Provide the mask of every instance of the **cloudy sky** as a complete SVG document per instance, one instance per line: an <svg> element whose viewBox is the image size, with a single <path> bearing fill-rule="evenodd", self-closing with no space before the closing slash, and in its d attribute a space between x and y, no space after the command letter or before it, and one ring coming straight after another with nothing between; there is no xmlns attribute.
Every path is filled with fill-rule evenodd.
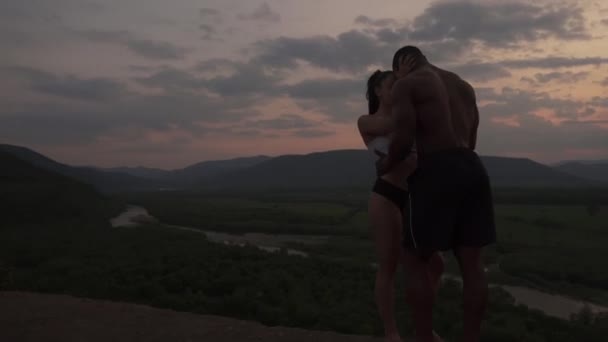
<svg viewBox="0 0 608 342"><path fill-rule="evenodd" d="M608 5L599 0L579 1L541 0L520 2L503 0L456 1L396 0L51 0L2 0L0 10L0 142L27 146L69 164L107 166L143 166L175 168L204 160L263 154L274 155L363 147L355 126L358 115L365 114L365 80L374 69L390 67L393 53L404 44L418 45L434 64L459 73L476 87L481 115L478 149L481 154L530 157L547 163L565 159L608 158Z"/></svg>

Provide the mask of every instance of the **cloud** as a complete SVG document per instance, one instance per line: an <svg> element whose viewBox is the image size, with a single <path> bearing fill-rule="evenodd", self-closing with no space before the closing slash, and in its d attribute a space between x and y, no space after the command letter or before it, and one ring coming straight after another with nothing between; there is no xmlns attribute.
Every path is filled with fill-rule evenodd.
<svg viewBox="0 0 608 342"><path fill-rule="evenodd" d="M382 28L374 32L376 37L376 38L385 43L391 44L395 43L396 44L401 43L407 37L406 33L402 30L396 30L389 28Z"/></svg>
<svg viewBox="0 0 608 342"><path fill-rule="evenodd" d="M335 37L327 36L318 36L303 38L295 38L283 37L260 41L255 46L259 56L255 57L256 62L277 67L295 67L300 60L319 67L335 71L359 72L368 65L380 63L386 64L395 47L380 43L374 37L357 30L351 30Z"/></svg>
<svg viewBox="0 0 608 342"><path fill-rule="evenodd" d="M260 116L259 112L253 107L255 100L247 96L231 97L229 101L224 97L211 96L201 91L195 91L194 86L186 82L195 76L189 78L172 70L155 79L150 75L146 80L153 83L173 79L171 86L163 87L161 92L149 93L139 93L130 91L117 80L107 79L89 79L72 76L62 76L46 71L25 67L14 67L10 69L13 76L18 77L28 82L29 88L37 92L53 96L49 98L36 99L26 96L20 98L0 99L0 136L7 140L27 144L70 144L93 143L102 137L121 136L128 132L136 137L145 136L146 132L154 131L163 132L178 130L198 136L205 136L213 127L208 124L239 122L243 119ZM74 99L83 100L88 102L62 101L60 99ZM189 86L192 91L185 91Z"/></svg>
<svg viewBox="0 0 608 342"><path fill-rule="evenodd" d="M525 42L533 42L549 38L564 39L588 39L581 8L574 6L543 6L520 3L505 3L439 2L432 5L422 14L414 19L412 23L393 28L387 27L391 22L383 19L379 21L360 15L355 21L373 28L364 31L351 30L335 36L322 35L299 38L282 37L260 41L254 45L258 62L279 67L292 68L302 62L336 72L358 72L372 65L386 65L390 63L390 58L397 48L405 43L417 45L432 62L449 62L461 57L478 43L495 48L505 48ZM497 66L490 63L458 67L464 72L479 80L487 80L509 76L508 67L518 68L529 67L551 68L558 66L564 67L605 63L606 58L579 58L550 57L546 58L506 61Z"/></svg>
<svg viewBox="0 0 608 342"><path fill-rule="evenodd" d="M142 85L168 90L175 90L186 91L199 90L205 87L204 80L197 77L191 73L174 68L168 67L170 68L164 68L149 75L144 77L139 77L135 78L135 81Z"/></svg>
<svg viewBox="0 0 608 342"><path fill-rule="evenodd" d="M229 59L221 58L212 58L199 62L195 68L195 70L202 72L214 72L224 70L229 70L234 71L238 67L239 63Z"/></svg>
<svg viewBox="0 0 608 342"><path fill-rule="evenodd" d="M55 0L51 2L43 1L4 1L0 2L0 18L4 21L9 21L29 25L33 23L56 23L61 22L64 14L69 13L76 13L80 15L85 14L94 14L106 10L106 6L95 1L85 0Z"/></svg>
<svg viewBox="0 0 608 342"><path fill-rule="evenodd" d="M176 46L171 43L167 42L149 40L139 39L131 39L126 43L128 48L143 57L154 59L182 59L185 55L188 49L181 48Z"/></svg>
<svg viewBox="0 0 608 342"><path fill-rule="evenodd" d="M397 24L398 22L394 19L390 18L386 18L374 19L364 15L359 15L355 20L355 24L359 24L367 26L378 27L382 27L393 26Z"/></svg>
<svg viewBox="0 0 608 342"><path fill-rule="evenodd" d="M548 69L565 68L584 66L599 66L608 63L608 58L598 57L572 58L560 57L545 57L541 58L537 58L514 60L507 60L497 63L506 67L519 69L532 68Z"/></svg>
<svg viewBox="0 0 608 342"><path fill-rule="evenodd" d="M322 137L334 134L335 133L323 128L323 123L318 121L309 119L297 114L284 114L278 117L267 119L250 119L224 126L218 129L216 128L214 133L229 134L233 134L242 137L252 138L256 137L277 138L286 135L308 138Z"/></svg>
<svg viewBox="0 0 608 342"><path fill-rule="evenodd" d="M203 22L203 23L199 25L199 29L203 32L202 40L214 40L218 39L217 32L217 26L222 23L223 20L221 12L219 10L212 8L203 8L199 10L200 16Z"/></svg>
<svg viewBox="0 0 608 342"><path fill-rule="evenodd" d="M222 59L203 62L191 70L185 69L183 70L171 67L166 67L147 76L134 78L137 83L147 86L172 91L183 91L188 92L204 90L225 98L261 95L266 96L275 95L279 92L278 85L282 79L281 74L268 70L265 66L252 63L242 63ZM205 77L198 75L202 71L216 71L224 69L228 73L211 77Z"/></svg>
<svg viewBox="0 0 608 342"><path fill-rule="evenodd" d="M203 8L199 10L199 15L200 13L201 18L206 19L212 19L212 20L220 16L222 14L221 13L218 9L210 8Z"/></svg>
<svg viewBox="0 0 608 342"><path fill-rule="evenodd" d="M294 85L280 87L293 98L310 99L343 98L347 98L353 96L364 96L365 92L365 80L359 79L314 79L300 82Z"/></svg>
<svg viewBox="0 0 608 342"><path fill-rule="evenodd" d="M102 101L113 100L119 97L126 95L127 89L125 85L120 82L104 78L81 78L71 75L63 76L59 76L40 70L32 68L17 66L0 68L5 72L26 80L29 84L30 89L44 94L76 100L87 101Z"/></svg>
<svg viewBox="0 0 608 342"><path fill-rule="evenodd" d="M293 136L299 137L302 138L314 138L325 137L330 136L335 134L335 132L333 131L324 130L320 129L305 129L303 130L298 130L294 132L293 131Z"/></svg>
<svg viewBox="0 0 608 342"><path fill-rule="evenodd" d="M273 10L268 4L269 3L264 2L250 13L238 15L238 18L242 20L262 21L264 22L277 23L281 21L281 17L280 14Z"/></svg>
<svg viewBox="0 0 608 342"><path fill-rule="evenodd" d="M510 126L482 119L478 136L478 146L482 153L492 150L492 154L508 154L531 155L548 159L563 160L568 151L577 149L606 151L608 144L608 137L607 130L602 128L596 123L586 123L571 121L557 125L536 116L526 115L519 119L520 126Z"/></svg>
<svg viewBox="0 0 608 342"><path fill-rule="evenodd" d="M175 60L182 59L186 56L188 49L180 47L168 42L143 39L135 36L128 31L122 30L72 30L76 35L93 42L108 43L118 44L124 46L136 54L149 59L168 60Z"/></svg>
<svg viewBox="0 0 608 342"><path fill-rule="evenodd" d="M451 67L450 70L457 73L462 77L466 79L470 79L474 81L479 81L484 82L512 76L508 70L501 66L497 64L487 63L469 63L471 64L456 65Z"/></svg>
<svg viewBox="0 0 608 342"><path fill-rule="evenodd" d="M223 96L236 96L262 94L272 94L276 86L281 79L280 75L268 70L262 65L258 65L254 63L245 63L241 64L235 64L236 71L231 75L227 76L219 76L205 80L206 86L212 91Z"/></svg>
<svg viewBox="0 0 608 342"><path fill-rule="evenodd" d="M543 40L550 37L562 40L579 39L589 39L590 37L586 29L582 8L576 6L566 5L543 6L538 4L530 4L522 2L500 2L482 3L462 1L456 2L437 2L428 7L422 14L414 19L409 38L418 41L434 41L452 39L463 42L472 40L481 42L488 46L502 48L512 46L522 42L529 42Z"/></svg>
<svg viewBox="0 0 608 342"><path fill-rule="evenodd" d="M500 92L496 92L482 88L477 90L477 97L479 102L491 102L479 107L480 113L488 117L495 118L505 118L514 117L521 118L525 116L534 115L538 110L545 109L550 110L557 118L576 119L580 116L585 116L590 105L583 102L569 99L557 98L552 97L547 93L521 90L508 87L504 87Z"/></svg>
<svg viewBox="0 0 608 342"><path fill-rule="evenodd" d="M199 27L200 29L203 33L203 40L211 40L215 39L217 33L214 27L210 25L206 24L201 24Z"/></svg>
<svg viewBox="0 0 608 342"><path fill-rule="evenodd" d="M562 72L538 73L534 75L535 79L534 80L527 78L521 79L533 84L539 83L544 84L551 82L566 83L575 83L584 80L589 76L589 72L578 72L574 73L569 71L567 72Z"/></svg>
<svg viewBox="0 0 608 342"><path fill-rule="evenodd" d="M267 119L249 120L242 125L251 128L278 130L310 128L318 126L320 123L316 121L308 119L302 116L293 114L285 114L277 118Z"/></svg>

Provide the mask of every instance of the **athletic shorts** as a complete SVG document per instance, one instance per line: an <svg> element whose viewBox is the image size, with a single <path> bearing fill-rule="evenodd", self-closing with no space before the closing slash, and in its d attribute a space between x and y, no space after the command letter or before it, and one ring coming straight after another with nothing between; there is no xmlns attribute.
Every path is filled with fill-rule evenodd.
<svg viewBox="0 0 608 342"><path fill-rule="evenodd" d="M417 170L408 178L409 190L409 218L404 219L404 243L406 249L414 250L421 258L429 258L436 251L454 250L458 247L482 247L496 242L496 235L493 200L489 177L478 155L470 149L459 148L432 153L419 158Z"/></svg>

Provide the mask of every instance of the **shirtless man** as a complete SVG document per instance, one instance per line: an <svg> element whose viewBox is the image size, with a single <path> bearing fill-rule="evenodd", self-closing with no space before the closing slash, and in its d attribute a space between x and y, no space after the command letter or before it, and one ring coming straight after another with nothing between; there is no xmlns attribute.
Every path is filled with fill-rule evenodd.
<svg viewBox="0 0 608 342"><path fill-rule="evenodd" d="M412 305L416 337L419 342L434 342L440 340L432 331L432 309L435 297L426 272L426 265L430 257L438 251L453 250L458 260L463 278L464 292L464 342L478 342L487 299L487 284L482 259L482 248L496 241L493 204L489 178L481 160L475 152L477 131L479 120L474 89L456 74L438 68L430 64L418 48L407 46L397 51L393 60L393 69L398 79L393 88L393 112L396 127L388 156L377 162L378 175L383 174L409 155L415 142L418 158L418 168L409 179L410 199L410 221L404 234L405 240L406 268L408 272L408 296Z"/></svg>

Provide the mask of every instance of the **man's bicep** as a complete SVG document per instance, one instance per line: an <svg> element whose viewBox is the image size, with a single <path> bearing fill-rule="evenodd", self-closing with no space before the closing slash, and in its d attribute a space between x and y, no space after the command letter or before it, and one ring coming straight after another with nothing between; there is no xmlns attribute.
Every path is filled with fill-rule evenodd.
<svg viewBox="0 0 608 342"><path fill-rule="evenodd" d="M396 134L415 131L416 114L410 85L406 83L401 83L393 94L393 117L395 121Z"/></svg>
<svg viewBox="0 0 608 342"><path fill-rule="evenodd" d="M409 85L401 83L393 94L393 117L395 121L395 132L390 149L389 154L399 159L409 153L415 140L416 124L416 114L411 89L407 86Z"/></svg>

